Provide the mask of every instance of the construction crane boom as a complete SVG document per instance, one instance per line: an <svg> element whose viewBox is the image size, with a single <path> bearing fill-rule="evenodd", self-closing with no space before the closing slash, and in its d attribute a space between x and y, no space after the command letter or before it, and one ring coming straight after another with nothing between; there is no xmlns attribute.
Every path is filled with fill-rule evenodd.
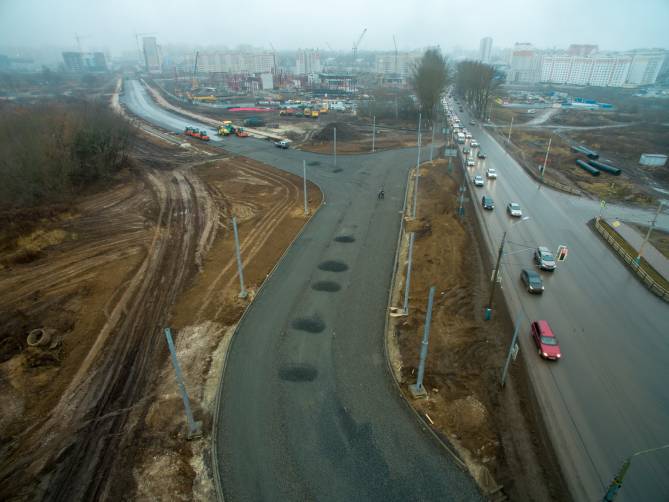
<svg viewBox="0 0 669 502"><path fill-rule="evenodd" d="M367 28L364 28L362 32L357 40L358 41L354 43L353 48L353 52L354 60L357 59L358 48L363 38L367 31Z"/></svg>
<svg viewBox="0 0 669 502"><path fill-rule="evenodd" d="M395 49L394 58L394 73L397 74L399 73L398 62L398 51L395 34L394 36L393 34L393 40Z"/></svg>

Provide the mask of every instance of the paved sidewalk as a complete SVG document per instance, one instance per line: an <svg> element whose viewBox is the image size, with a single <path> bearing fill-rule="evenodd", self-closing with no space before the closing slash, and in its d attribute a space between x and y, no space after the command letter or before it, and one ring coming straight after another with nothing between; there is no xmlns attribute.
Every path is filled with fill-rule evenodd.
<svg viewBox="0 0 669 502"><path fill-rule="evenodd" d="M667 280L669 280L669 260L648 241L643 249L643 256L650 265ZM607 223L621 236L638 251L646 234L642 235L637 229L619 220L613 220L606 219ZM620 225L616 227L612 225L614 221L619 221Z"/></svg>

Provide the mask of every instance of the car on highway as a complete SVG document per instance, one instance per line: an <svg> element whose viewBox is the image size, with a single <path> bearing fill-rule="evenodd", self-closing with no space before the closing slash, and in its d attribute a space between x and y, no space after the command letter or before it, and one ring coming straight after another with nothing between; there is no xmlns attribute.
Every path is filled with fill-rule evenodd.
<svg viewBox="0 0 669 502"><path fill-rule="evenodd" d="M516 217L522 217L522 212L521 208L519 204L514 202L509 202L507 205L507 211L511 216Z"/></svg>
<svg viewBox="0 0 669 502"><path fill-rule="evenodd" d="M463 148L463 153L466 155L470 153L470 148L466 147Z"/></svg>
<svg viewBox="0 0 669 502"><path fill-rule="evenodd" d="M486 177L490 179L496 179L497 177L497 173L495 168L488 168L486 172Z"/></svg>
<svg viewBox="0 0 669 502"><path fill-rule="evenodd" d="M479 145L478 141L474 139L472 139L470 144L472 148L473 147L478 147Z"/></svg>
<svg viewBox="0 0 669 502"><path fill-rule="evenodd" d="M482 197L482 207L485 209L489 210L493 210L494 208L494 202L491 196L486 195Z"/></svg>
<svg viewBox="0 0 669 502"><path fill-rule="evenodd" d="M486 154L484 152L480 151L479 151L477 155L478 158L480 159L484 159L486 158Z"/></svg>
<svg viewBox="0 0 669 502"><path fill-rule="evenodd" d="M543 246L539 246L539 247L535 249L534 255L536 263L543 270L550 271L554 271L556 268L556 263L555 258L551 251L547 247Z"/></svg>
<svg viewBox="0 0 669 502"><path fill-rule="evenodd" d="M538 320L531 323L530 333L538 349L539 355L543 358L556 361L561 358L561 352L559 344L547 321L543 320Z"/></svg>
<svg viewBox="0 0 669 502"><path fill-rule="evenodd" d="M529 293L538 294L542 294L544 290L543 282L541 276L536 271L529 269L523 269L520 276L522 281L525 285Z"/></svg>
<svg viewBox="0 0 669 502"><path fill-rule="evenodd" d="M472 134L470 132L466 132L465 135L466 139L470 139L472 138Z"/></svg>
<svg viewBox="0 0 669 502"><path fill-rule="evenodd" d="M468 167L471 167L476 166L476 162L472 157L468 158L466 163Z"/></svg>
<svg viewBox="0 0 669 502"><path fill-rule="evenodd" d="M481 175L477 175L473 177L473 182L475 186L480 187L484 186L484 180L482 176Z"/></svg>
<svg viewBox="0 0 669 502"><path fill-rule="evenodd" d="M470 125L477 125L477 122L475 120L471 120L470 123Z"/></svg>
<svg viewBox="0 0 669 502"><path fill-rule="evenodd" d="M288 141L284 140L279 141L275 142L275 146L282 149L288 149L289 145Z"/></svg>

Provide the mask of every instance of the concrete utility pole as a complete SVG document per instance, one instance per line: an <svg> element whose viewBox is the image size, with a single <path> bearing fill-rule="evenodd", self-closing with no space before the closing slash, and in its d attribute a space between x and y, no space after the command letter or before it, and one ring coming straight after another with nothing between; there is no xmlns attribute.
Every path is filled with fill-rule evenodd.
<svg viewBox="0 0 669 502"><path fill-rule="evenodd" d="M412 212L412 217L415 218L416 216L417 205L418 189L419 178L420 174L419 169L422 138L421 133L421 120L422 116L419 112L418 137L417 141L418 147L416 169L415 178L414 201Z"/></svg>
<svg viewBox="0 0 669 502"><path fill-rule="evenodd" d="M172 363L175 371L177 382L183 401L187 419L188 431L188 440L202 435L202 421L195 421L193 415L188 395L186 390L181 371L178 361L175 348L172 337L170 328L164 328L164 333L167 340L168 346L171 356Z"/></svg>
<svg viewBox="0 0 669 502"><path fill-rule="evenodd" d="M432 122L432 134L430 148L430 162L433 163L433 154L434 138L435 134L434 119Z"/></svg>
<svg viewBox="0 0 669 502"><path fill-rule="evenodd" d="M403 311L404 315L408 315L409 295L410 285L412 266L412 259L413 249L415 237L415 233L413 231L410 235L409 243L408 258L405 286L403 306Z"/></svg>
<svg viewBox="0 0 669 502"><path fill-rule="evenodd" d="M485 312L485 320L490 320L492 314L493 306L493 299L496 286L498 278L501 261L504 251L504 247L507 235L511 230L515 226L522 222L530 219L530 217L526 216L519 221L513 223L508 231L504 231L502 240L500 244L496 265L494 271L490 294L488 303Z"/></svg>
<svg viewBox="0 0 669 502"><path fill-rule="evenodd" d="M233 215L232 221L234 234L235 244L236 257L237 263L240 282L240 291L239 298L243 299L247 297L247 292L245 288L244 282L243 269L243 265L240 253L240 247L236 219Z"/></svg>
<svg viewBox="0 0 669 502"><path fill-rule="evenodd" d="M337 159L336 146L337 142L336 133L336 126L334 129L334 166L338 165L337 164Z"/></svg>
<svg viewBox="0 0 669 502"><path fill-rule="evenodd" d="M306 167L306 160L303 160L303 182L304 204L304 214L308 216L308 205L307 188Z"/></svg>
<svg viewBox="0 0 669 502"><path fill-rule="evenodd" d="M645 247L648 241L653 230L662 207L663 203L661 200L658 207L650 226L642 243L639 249L637 257L635 259L636 264L639 265Z"/></svg>
<svg viewBox="0 0 669 502"><path fill-rule="evenodd" d="M372 153L374 153L375 149L375 115L373 118L373 129L372 146Z"/></svg>
<svg viewBox="0 0 669 502"><path fill-rule="evenodd" d="M523 313L522 311L518 314L517 318L513 336L512 340L504 367L501 378L501 386L504 387L508 370L509 365L513 354L514 347L516 344L519 332L521 322L523 318Z"/></svg>
<svg viewBox="0 0 669 502"><path fill-rule="evenodd" d="M541 172L541 179L542 183L544 179L544 175L547 163L548 155L549 155L552 138L550 136L547 149L543 165Z"/></svg>
<svg viewBox="0 0 669 502"><path fill-rule="evenodd" d="M622 487L623 480L631 464L632 459L635 457L669 448L669 444L667 444L662 446L636 452L626 459L609 486L606 493L603 498L603 502L613 502L616 497L618 492Z"/></svg>
<svg viewBox="0 0 669 502"><path fill-rule="evenodd" d="M509 130L507 141L510 142L510 140L512 129L514 117L512 116L510 125Z"/></svg>
<svg viewBox="0 0 669 502"><path fill-rule="evenodd" d="M410 392L414 398L421 398L426 397L427 393L423 386L423 382L425 369L425 362L427 357L430 331L430 327L432 315L433 302L435 290L434 286L430 287L426 317L424 327L424 331L421 348L417 379L416 384L409 386Z"/></svg>

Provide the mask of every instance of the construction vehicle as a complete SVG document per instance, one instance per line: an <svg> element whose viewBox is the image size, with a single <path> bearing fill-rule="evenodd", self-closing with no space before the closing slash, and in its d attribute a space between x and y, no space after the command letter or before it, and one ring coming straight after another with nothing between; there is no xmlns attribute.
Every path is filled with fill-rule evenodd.
<svg viewBox="0 0 669 502"><path fill-rule="evenodd" d="M233 133L234 128L231 121L227 120L223 121L222 125L218 127L218 132L217 130L218 135L223 136L227 136Z"/></svg>
<svg viewBox="0 0 669 502"><path fill-rule="evenodd" d="M218 101L218 98L212 95L205 95L203 96L193 96L192 95L191 100L197 102L214 102Z"/></svg>
<svg viewBox="0 0 669 502"><path fill-rule="evenodd" d="M316 119L320 118L319 117L319 111L315 109L311 111L311 118Z"/></svg>
<svg viewBox="0 0 669 502"><path fill-rule="evenodd" d="M322 104L321 105L320 112L321 114L328 113L329 111L328 103L324 103Z"/></svg>
<svg viewBox="0 0 669 502"><path fill-rule="evenodd" d="M309 108L304 108L303 115L303 116L307 117L311 117L311 109Z"/></svg>
<svg viewBox="0 0 669 502"><path fill-rule="evenodd" d="M240 127L236 129L235 133L237 137L249 137L249 134L242 128Z"/></svg>
<svg viewBox="0 0 669 502"><path fill-rule="evenodd" d="M210 139L205 130L199 130L195 128L189 126L185 128L184 134L191 137L202 140L203 141L209 141Z"/></svg>

